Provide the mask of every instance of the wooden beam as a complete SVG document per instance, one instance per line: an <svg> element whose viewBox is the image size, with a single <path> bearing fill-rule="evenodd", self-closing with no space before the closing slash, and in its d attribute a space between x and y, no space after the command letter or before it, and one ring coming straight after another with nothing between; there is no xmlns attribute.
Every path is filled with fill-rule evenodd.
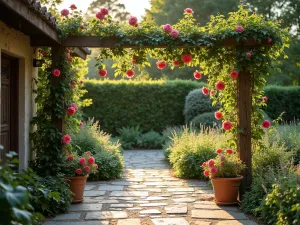
<svg viewBox="0 0 300 225"><path fill-rule="evenodd" d="M238 107L238 127L242 130L238 134L237 139L238 137L238 150L240 159L244 162L247 167L243 174L244 178L240 186L240 199L244 193L245 193L246 189L250 187L252 180L252 170L251 137L251 115L252 107L251 84L251 75L249 71L245 68L243 68L238 77Z"/></svg>
<svg viewBox="0 0 300 225"><path fill-rule="evenodd" d="M56 29L52 27L44 20L42 19L40 14L36 13L31 9L22 1L10 0L0 0L0 3L4 4L8 9L16 13L21 17L27 21L34 27L35 27L40 31L46 36L48 37L56 43L60 43L60 39L58 38L57 31Z"/></svg>
<svg viewBox="0 0 300 225"><path fill-rule="evenodd" d="M89 36L70 36L61 42L62 46L67 47L79 47L102 48L113 48L117 47L128 48L166 48L169 46L165 44L159 44L154 46L146 45L148 44L143 45L125 44L121 46L117 45L122 41L115 37L109 37ZM224 40L219 43L215 44L219 46L230 47L234 47L242 45L255 47L256 46L271 46L271 44L266 41L262 43L257 42L253 38L249 37L247 40L238 42L236 39L230 38ZM209 47L206 45L193 46L183 43L179 43L176 47L180 48L201 47ZM133 42L138 39L135 37L131 37Z"/></svg>
<svg viewBox="0 0 300 225"><path fill-rule="evenodd" d="M75 48L74 48L72 52L72 56L79 57L85 60L87 55L90 55L82 48L77 47Z"/></svg>

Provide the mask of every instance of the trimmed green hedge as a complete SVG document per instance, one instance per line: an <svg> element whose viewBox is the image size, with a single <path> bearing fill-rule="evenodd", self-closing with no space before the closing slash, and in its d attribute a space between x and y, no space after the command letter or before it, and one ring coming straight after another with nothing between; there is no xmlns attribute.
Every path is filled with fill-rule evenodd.
<svg viewBox="0 0 300 225"><path fill-rule="evenodd" d="M135 127L139 126L141 130L146 132L152 130L162 132L166 126L175 126L184 124L183 110L186 96L192 90L202 87L203 83L192 81L177 80L173 81L129 81L97 81L94 80L85 82L85 88L89 92L83 97L93 99L93 104L83 110L85 118L92 117L99 121L103 130L117 136L117 129L124 127Z"/></svg>
<svg viewBox="0 0 300 225"><path fill-rule="evenodd" d="M265 89L265 94L268 98L267 105L264 110L268 115L271 119L275 119L283 112L285 112L283 116L284 121L294 121L294 119L300 119L300 87L298 86L285 87L279 86L267 86Z"/></svg>

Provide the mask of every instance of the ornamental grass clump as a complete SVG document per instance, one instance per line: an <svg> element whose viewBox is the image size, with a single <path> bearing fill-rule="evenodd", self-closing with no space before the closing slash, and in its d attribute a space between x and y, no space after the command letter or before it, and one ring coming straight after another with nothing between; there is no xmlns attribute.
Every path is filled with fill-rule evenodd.
<svg viewBox="0 0 300 225"><path fill-rule="evenodd" d="M245 168L245 166L242 161L238 158L237 154L231 149L226 149L225 151L221 149L217 149L216 152L218 155L213 159L211 159L207 161L202 164L202 167L204 171L203 173L205 177L216 178L233 178L240 177L242 173L242 172Z"/></svg>

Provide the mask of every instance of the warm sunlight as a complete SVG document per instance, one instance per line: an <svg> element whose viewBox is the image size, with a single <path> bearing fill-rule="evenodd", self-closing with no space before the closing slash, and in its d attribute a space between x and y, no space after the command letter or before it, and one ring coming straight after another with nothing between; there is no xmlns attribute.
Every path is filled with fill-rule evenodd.
<svg viewBox="0 0 300 225"><path fill-rule="evenodd" d="M145 9L146 9L150 8L150 4L149 0L119 0L119 2L125 4L126 8L127 11L131 14L140 18L145 14ZM85 12L90 4L93 0L83 0L85 1L79 0L64 0L61 6L59 6L59 9L67 8L72 4L76 4L77 8Z"/></svg>

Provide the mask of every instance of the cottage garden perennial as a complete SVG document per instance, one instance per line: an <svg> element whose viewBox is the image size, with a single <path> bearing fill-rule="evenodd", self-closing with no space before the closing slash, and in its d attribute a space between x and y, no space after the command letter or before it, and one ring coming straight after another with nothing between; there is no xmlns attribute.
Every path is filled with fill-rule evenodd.
<svg viewBox="0 0 300 225"><path fill-rule="evenodd" d="M61 31L59 37L64 39L70 36L97 36L101 39L117 39L117 45L112 48L102 48L96 58L100 76L104 78L107 74L104 60L109 58L114 60L115 75L127 76L130 80L146 66L150 66L148 56L157 59L157 69L191 66L200 68L193 75L197 80L204 76L208 77L208 85L202 89L204 95L210 95L214 105L219 104L221 107L216 115L217 119L223 121L223 128L229 135L229 147L236 149L237 145L236 133L243 132L238 126L237 119L237 79L239 72L245 68L250 72L249 80L251 84L252 110L251 114L252 144L263 145L260 141L264 132L263 128L269 128L271 124L263 120L262 107L267 103L263 98L263 88L269 75L269 70L273 68L272 61L281 55L288 46L288 30L281 28L281 21L265 21L262 16L251 12L241 4L238 11L230 13L227 18L222 15L212 15L209 23L203 27L193 16L194 11L188 8L183 11L183 18L177 23L158 26L151 17L139 22L135 16L130 17L126 25L122 25L111 17L107 8L101 8L91 21L84 21L80 11L76 11L76 5L71 5L71 11L65 9L61 11L62 20L59 25ZM63 58L62 63L45 77L48 81L48 86L44 87L49 96L46 101L41 101L46 110L49 105L58 118L65 118L65 126L71 129L78 129L80 122L69 118L76 117L76 111L70 105L76 92L80 91L80 84L74 86L72 82L79 83L72 67L72 59L68 50ZM61 134L53 126L41 120L34 119L34 123L43 126L51 126L52 143L61 138L61 145L56 144L55 151L50 153L46 151L50 143L44 144L34 135L35 148L42 153L39 158L48 161L55 159L63 159L66 153L71 151L71 137L66 141L67 134ZM266 43L270 46L263 45L250 49L245 46L227 47L222 46L225 40L231 39L240 42L248 40L250 37L259 43ZM62 83L54 87L50 81L52 76L58 77L63 76ZM131 45L139 46L142 48L122 48ZM61 151L61 147L66 151Z"/></svg>

